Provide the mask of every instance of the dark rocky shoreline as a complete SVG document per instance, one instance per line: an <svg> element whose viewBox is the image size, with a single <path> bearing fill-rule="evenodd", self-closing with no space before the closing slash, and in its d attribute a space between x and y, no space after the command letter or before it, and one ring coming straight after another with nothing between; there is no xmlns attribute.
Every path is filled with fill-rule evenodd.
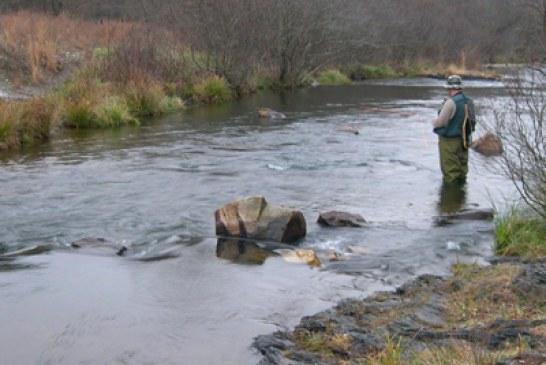
<svg viewBox="0 0 546 365"><path fill-rule="evenodd" d="M427 275L421 276L392 292L380 292L366 299L351 299L340 302L334 308L303 318L293 331L287 332L281 331L257 337L252 345L264 356L258 365L295 365L366 364L394 344L402 347L400 363L410 363L415 360L415 354L458 346L470 346L473 351L499 353L508 346L516 346L524 341L526 350L511 356L498 356L490 363L498 365L517 364L546 364L546 259L530 261L510 258L493 258L490 266L482 268L470 267L450 278ZM477 321L473 323L456 318L449 313L453 298L469 296L468 287L476 284L483 287L474 294L476 303L483 299L501 308L504 304L503 292L509 292L527 306L522 307L525 312L517 318L500 313L491 315L489 320ZM514 271L513 280L501 285L493 282L495 290L488 290L489 284L480 275L496 276L486 272L493 270L503 272ZM484 280L481 284L475 280Z"/></svg>

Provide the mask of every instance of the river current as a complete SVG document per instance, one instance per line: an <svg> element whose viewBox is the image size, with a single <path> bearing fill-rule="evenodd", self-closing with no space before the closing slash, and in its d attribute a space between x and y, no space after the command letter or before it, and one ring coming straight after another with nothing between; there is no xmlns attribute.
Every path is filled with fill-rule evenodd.
<svg viewBox="0 0 546 365"><path fill-rule="evenodd" d="M0 364L218 364L229 365L256 364L260 358L250 346L255 336L294 326L302 316L316 313L347 297L364 297L377 290L390 290L422 273L448 275L452 262L481 262L493 253L492 222L466 222L444 225L435 224L435 215L461 208L489 208L515 196L510 184L491 168L491 161L471 151L469 180L463 190L450 191L442 187L437 152L437 140L429 125L446 94L441 81L419 79L372 82L342 86L324 86L281 93L260 93L229 104L194 109L144 124L112 131L57 131L48 143L22 152L0 154L0 253L37 245L53 246L52 252L0 261ZM235 199L262 194L270 204L288 204L303 211L309 232L299 247L337 251L343 259L324 263L321 268L289 262L278 256L259 262L219 255L214 228L214 210ZM129 246L137 254L122 258L105 251L82 253L69 249L70 242L86 237L100 237ZM325 228L316 224L319 213L334 209L361 214L369 222L364 228ZM480 105L502 102L503 94L500 82L467 82L467 93ZM286 114L285 120L260 120L255 112L265 106ZM162 260L138 260L166 253L171 258ZM341 130L350 125L361 132L357 135Z"/></svg>

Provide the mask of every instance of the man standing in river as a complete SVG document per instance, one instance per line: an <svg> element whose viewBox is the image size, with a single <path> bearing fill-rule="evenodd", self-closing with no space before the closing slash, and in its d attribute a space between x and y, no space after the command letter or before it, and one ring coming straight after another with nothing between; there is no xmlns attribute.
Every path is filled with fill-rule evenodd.
<svg viewBox="0 0 546 365"><path fill-rule="evenodd" d="M470 137L475 125L474 110L474 105L472 99L468 98L462 91L462 80L460 76L456 75L452 75L448 77L445 87L448 89L450 98L446 99L438 113L438 117L433 120L434 133L438 134L439 138L439 152L441 169L444 183L465 183L468 170L468 148L470 144Z"/></svg>

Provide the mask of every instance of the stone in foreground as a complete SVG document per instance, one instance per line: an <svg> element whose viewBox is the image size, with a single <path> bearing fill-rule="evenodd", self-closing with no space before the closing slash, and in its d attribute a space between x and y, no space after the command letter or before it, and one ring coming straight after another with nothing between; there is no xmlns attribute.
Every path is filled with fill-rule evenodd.
<svg viewBox="0 0 546 365"><path fill-rule="evenodd" d="M301 211L286 205L269 205L263 196L256 196L241 199L230 203L215 211L216 236L238 237L261 240L267 240L285 243L293 243L302 238L306 235L306 221Z"/></svg>

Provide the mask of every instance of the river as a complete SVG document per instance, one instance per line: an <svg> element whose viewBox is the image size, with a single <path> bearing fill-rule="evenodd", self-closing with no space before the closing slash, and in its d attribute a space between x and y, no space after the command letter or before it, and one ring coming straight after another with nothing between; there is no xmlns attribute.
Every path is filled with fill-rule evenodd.
<svg viewBox="0 0 546 365"><path fill-rule="evenodd" d="M34 245L51 245L53 252L0 261L0 364L218 364L229 365L256 364L260 357L250 347L253 337L293 326L303 317L332 306L341 298L366 296L377 290L389 290L422 273L447 275L453 261L480 262L492 253L492 222L470 222L438 226L433 218L441 212L466 207L489 207L515 195L510 183L488 168L491 161L471 151L470 170L465 190L453 192L442 188L435 137L429 125L446 93L439 80L417 79L370 82L343 86L322 86L279 93L259 93L225 105L197 108L146 123L142 126L104 131L57 131L48 143L22 152L0 154L0 251L7 252ZM260 263L217 256L213 211L231 201L250 195L264 195L270 204L288 204L303 211L309 232L300 247L337 250L345 259L326 263L320 268L287 262L281 257L271 257ZM67 248L71 242L84 237L101 237L130 246L136 256L122 258L106 252L82 253ZM315 223L320 212L340 210L361 214L369 223L363 228L324 228ZM502 103L503 93L499 82L467 82L468 94L479 104ZM287 115L285 120L262 120L255 113L261 106L277 110ZM163 260L137 260L166 252L175 257ZM346 126L358 127L360 135L339 131ZM369 254L348 253L355 245Z"/></svg>

